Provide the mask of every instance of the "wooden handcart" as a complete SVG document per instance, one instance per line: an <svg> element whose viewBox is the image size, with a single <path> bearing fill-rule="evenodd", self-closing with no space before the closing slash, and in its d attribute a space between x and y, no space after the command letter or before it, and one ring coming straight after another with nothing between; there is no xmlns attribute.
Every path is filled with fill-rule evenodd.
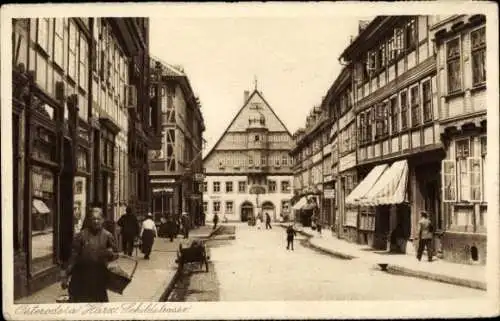
<svg viewBox="0 0 500 321"><path fill-rule="evenodd" d="M200 269L202 269L204 263L206 268L206 272L210 271L209 270L209 256L206 248L204 243L200 241L193 241L190 247L183 248L181 243L179 245L179 249L177 253L177 258L175 262L179 264L179 268L182 269L186 264L197 263L199 264Z"/></svg>

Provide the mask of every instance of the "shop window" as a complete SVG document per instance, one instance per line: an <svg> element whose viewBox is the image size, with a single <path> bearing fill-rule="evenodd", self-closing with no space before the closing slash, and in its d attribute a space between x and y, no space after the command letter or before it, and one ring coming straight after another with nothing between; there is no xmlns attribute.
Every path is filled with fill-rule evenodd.
<svg viewBox="0 0 500 321"><path fill-rule="evenodd" d="M485 27L483 27L470 33L472 46L471 50L472 52L472 66L473 82L473 86L477 86L485 83L486 79L486 48Z"/></svg>
<svg viewBox="0 0 500 321"><path fill-rule="evenodd" d="M219 193L220 191L220 182L213 182L213 192L215 193Z"/></svg>
<svg viewBox="0 0 500 321"><path fill-rule="evenodd" d="M80 231L83 225L84 220L87 207L87 178L83 177L77 176L74 183L74 213L73 211L74 219L74 232L76 233Z"/></svg>
<svg viewBox="0 0 500 321"><path fill-rule="evenodd" d="M56 217L56 196L54 188L54 174L51 170L38 166L32 166L31 170L32 190L33 195L31 212L32 216L31 233L31 257L34 271L44 269L47 262L46 258L54 257L53 247L54 249L54 224ZM49 262L51 266L53 261Z"/></svg>
<svg viewBox="0 0 500 321"><path fill-rule="evenodd" d="M233 201L226 201L225 204L225 213L232 214L233 212L233 203L234 205Z"/></svg>
<svg viewBox="0 0 500 321"><path fill-rule="evenodd" d="M448 89L448 93L451 93L462 90L461 62L460 38L455 38L447 43L446 47L447 59L446 57L447 67L447 75Z"/></svg>
<svg viewBox="0 0 500 321"><path fill-rule="evenodd" d="M227 182L225 183L226 189L226 193L232 193L233 191L233 182Z"/></svg>
<svg viewBox="0 0 500 321"><path fill-rule="evenodd" d="M433 117L432 104L432 93L431 80L426 80L428 81L423 82L422 86L423 108L424 123L425 122L431 121Z"/></svg>

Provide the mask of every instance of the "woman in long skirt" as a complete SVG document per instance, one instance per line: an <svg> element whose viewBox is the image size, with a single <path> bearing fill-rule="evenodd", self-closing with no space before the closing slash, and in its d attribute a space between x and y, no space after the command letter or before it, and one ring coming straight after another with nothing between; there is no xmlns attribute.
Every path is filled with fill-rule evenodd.
<svg viewBox="0 0 500 321"><path fill-rule="evenodd" d="M143 221L141 230L140 235L142 242L142 251L146 260L149 260L153 245L154 239L157 235L157 231L156 226L151 213L148 213L147 218Z"/></svg>

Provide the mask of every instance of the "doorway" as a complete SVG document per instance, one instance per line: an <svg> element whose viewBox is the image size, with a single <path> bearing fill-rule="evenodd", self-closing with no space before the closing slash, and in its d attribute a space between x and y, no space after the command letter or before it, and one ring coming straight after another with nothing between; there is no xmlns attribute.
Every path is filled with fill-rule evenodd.
<svg viewBox="0 0 500 321"><path fill-rule="evenodd" d="M276 220L276 212L275 207L273 203L269 201L267 201L262 204L262 211L263 219L265 220L267 214L274 220Z"/></svg>
<svg viewBox="0 0 500 321"><path fill-rule="evenodd" d="M241 205L241 220L242 222L246 222L251 218L254 216L254 209L253 204L247 201Z"/></svg>

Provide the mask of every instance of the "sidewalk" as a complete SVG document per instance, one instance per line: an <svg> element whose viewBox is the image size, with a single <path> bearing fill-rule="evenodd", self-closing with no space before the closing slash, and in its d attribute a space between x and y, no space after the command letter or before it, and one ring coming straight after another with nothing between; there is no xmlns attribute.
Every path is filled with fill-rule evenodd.
<svg viewBox="0 0 500 321"><path fill-rule="evenodd" d="M193 239L208 238L213 231L211 225L207 225L190 231L189 239L183 239L180 234L173 242L166 238L156 238L151 255L150 260L145 260L139 251L136 257L134 249L133 258L138 260L138 265L132 281L127 287L122 295L108 291L109 302L157 302L161 300L167 289L172 286L177 274L177 265L175 261L180 242L183 246L187 246ZM56 299L67 292L61 289L59 281L29 296L16 300L15 304L33 304L56 303Z"/></svg>
<svg viewBox="0 0 500 321"><path fill-rule="evenodd" d="M374 250L365 245L351 243L333 236L330 230L324 230L321 236L310 228L297 227L297 231L309 237L309 242L311 246L337 257L344 259L353 259L377 266L381 269L390 273L426 279L468 287L477 289L486 290L486 267L481 265L473 265L452 263L435 258L433 262L428 262L424 259L419 262L413 255L395 254ZM279 225L286 227L283 223Z"/></svg>

